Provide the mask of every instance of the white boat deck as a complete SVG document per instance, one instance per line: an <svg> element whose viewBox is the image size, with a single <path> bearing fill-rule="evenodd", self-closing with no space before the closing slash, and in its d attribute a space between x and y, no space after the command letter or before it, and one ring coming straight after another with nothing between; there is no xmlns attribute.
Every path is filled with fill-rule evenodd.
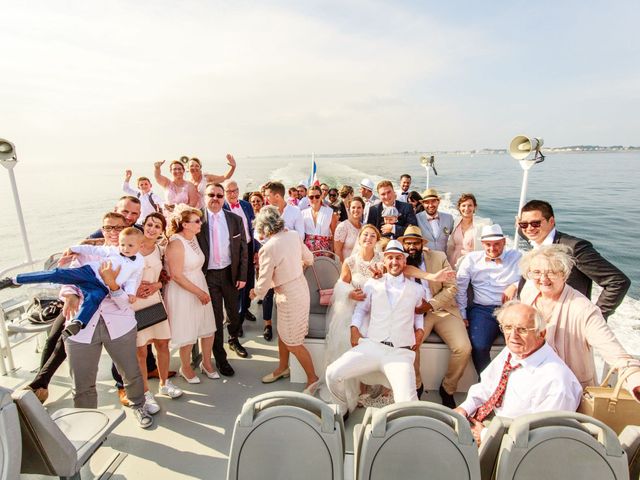
<svg viewBox="0 0 640 480"><path fill-rule="evenodd" d="M97 478L117 453L127 454L123 461L113 469L113 479L136 479L143 478L166 479L223 479L226 475L227 462L234 422L247 398L270 391L283 390L302 391L304 384L290 382L287 378L267 385L261 383L261 377L274 369L277 363L277 343L265 342L262 336L262 321L244 323L245 336L242 343L250 351L250 358L240 359L233 352L229 353L229 359L236 372L234 377L210 380L201 375L202 384L190 385L179 377L173 381L186 392L181 398L174 400L160 396L156 397L162 409L154 418L155 424L147 430L139 428L130 410L125 408L128 417L115 430L82 471L82 479ZM0 376L0 385L14 389L20 389L30 381L39 365L40 354L35 352L36 341L29 341L14 349L17 370L6 376ZM66 361L53 378L49 388L50 396L44 406L50 411L73 406L68 368ZM110 371L111 361L105 351L101 358L97 384L99 408L121 408ZM365 413L361 407L347 420L346 451L352 452L352 430ZM172 370L177 370L180 361L175 351L171 361ZM439 402L438 392L431 392L422 398ZM151 392L157 391L158 380L150 380ZM21 475L23 479L52 478L33 475ZM457 394L460 402L464 394Z"/></svg>

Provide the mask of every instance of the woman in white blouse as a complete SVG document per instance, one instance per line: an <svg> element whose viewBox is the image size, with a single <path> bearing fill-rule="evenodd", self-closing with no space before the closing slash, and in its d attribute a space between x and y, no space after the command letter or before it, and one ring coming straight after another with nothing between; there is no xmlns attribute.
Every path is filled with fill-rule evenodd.
<svg viewBox="0 0 640 480"><path fill-rule="evenodd" d="M313 186L309 188L308 195L311 207L301 211L304 222L305 237L304 242L307 247L312 251L326 250L333 251L331 243L334 231L335 231L338 217L331 208L322 204L322 193L319 186Z"/></svg>

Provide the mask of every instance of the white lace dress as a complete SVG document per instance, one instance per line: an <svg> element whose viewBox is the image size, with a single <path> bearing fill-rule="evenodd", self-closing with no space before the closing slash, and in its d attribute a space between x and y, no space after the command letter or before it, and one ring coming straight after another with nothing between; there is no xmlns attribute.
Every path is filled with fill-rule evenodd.
<svg viewBox="0 0 640 480"><path fill-rule="evenodd" d="M325 368L347 351L351 349L350 338L350 326L356 302L348 297L349 293L356 288L361 288L373 275L370 269L371 264L383 262L382 255L377 251L370 261L365 261L358 252L349 257L345 261L351 272L351 283L347 284L341 280L336 283L331 305L327 313L329 328L325 342ZM356 406L359 394L358 380L352 379L345 383L348 408L351 412ZM320 396L324 401L332 402L331 394L323 384L320 390ZM366 332L361 331L364 335Z"/></svg>

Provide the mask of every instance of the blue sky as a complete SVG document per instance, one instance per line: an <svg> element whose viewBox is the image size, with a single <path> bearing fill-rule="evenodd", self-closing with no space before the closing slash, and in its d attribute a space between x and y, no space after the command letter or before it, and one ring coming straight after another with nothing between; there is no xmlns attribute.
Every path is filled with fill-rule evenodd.
<svg viewBox="0 0 640 480"><path fill-rule="evenodd" d="M314 152L329 153L378 152L506 147L512 136L521 133L544 137L546 145L591 144L639 144L640 60L636 29L640 19L638 2L522 2L402 2L364 1L320 2L174 1L48 2L41 0L20 3L4 1L0 33L5 73L0 79L0 97L3 107L0 136L10 139L34 159L106 161L115 154L140 159L172 158L186 151L204 158L231 151L240 156Z"/></svg>

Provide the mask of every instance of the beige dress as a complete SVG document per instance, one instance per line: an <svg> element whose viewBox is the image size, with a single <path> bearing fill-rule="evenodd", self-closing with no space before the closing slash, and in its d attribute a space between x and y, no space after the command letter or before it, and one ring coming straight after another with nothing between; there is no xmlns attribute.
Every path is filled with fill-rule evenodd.
<svg viewBox="0 0 640 480"><path fill-rule="evenodd" d="M158 281L163 266L162 261L162 256L160 248L156 245L153 251L148 255L144 256L144 265L142 277L142 281L145 281L153 283ZM171 334L169 321L165 320L140 331L138 331L136 343L138 347L144 346L154 339L167 339L171 338ZM149 297L143 298L138 297L136 301L132 305L133 310L137 311L163 301L159 290Z"/></svg>
<svg viewBox="0 0 640 480"><path fill-rule="evenodd" d="M165 302L169 316L171 328L171 338L170 345L172 349L196 343L198 338L212 336L216 330L213 309L211 303L203 305L196 295L186 290L173 280L170 280L166 287L165 296ZM206 292L208 288L202 268L205 258L195 238L191 241L186 240L181 234L175 234L169 240L182 242L184 249L184 255L183 274L187 279Z"/></svg>
<svg viewBox="0 0 640 480"><path fill-rule="evenodd" d="M302 242L297 232L293 231L281 231L269 238L259 251L259 263L260 275L255 287L256 296L262 298L270 288L274 288L278 315L277 320L277 330L280 340L287 345L292 346L302 345L308 330L310 302L310 296L308 286L303 274L302 264L311 265L313 261L313 255Z"/></svg>

